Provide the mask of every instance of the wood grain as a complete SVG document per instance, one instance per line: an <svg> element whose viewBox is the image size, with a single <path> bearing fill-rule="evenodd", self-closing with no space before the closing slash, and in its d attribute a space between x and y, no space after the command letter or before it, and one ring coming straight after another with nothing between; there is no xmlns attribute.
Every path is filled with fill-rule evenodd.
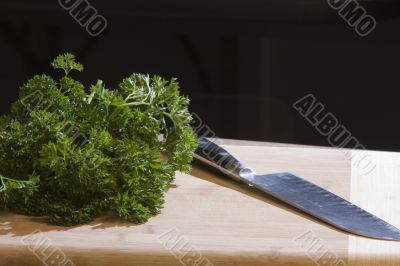
<svg viewBox="0 0 400 266"><path fill-rule="evenodd" d="M391 152L366 152L377 166L370 172L366 175L360 167L352 167L351 200L356 204L386 221L400 228L400 154ZM381 241L351 236L349 242L349 265L354 266L374 266L379 265L396 266L400 265L400 242ZM360 154L365 152L353 151L353 158L361 158Z"/></svg>
<svg viewBox="0 0 400 266"><path fill-rule="evenodd" d="M370 255L369 249L364 246L359 238L349 238L348 234L333 228L271 198L261 195L250 188L220 176L195 167L190 175L178 174L174 185L166 195L166 203L162 213L143 225L135 225L111 216L101 218L87 225L70 228L47 225L42 220L6 213L0 215L0 265L44 265L43 261L49 265L63 265L70 262L74 265L132 265L136 266L159 265L189 265L210 266L246 265L257 266L267 265L272 266L334 265L339 266L360 262L380 254ZM351 174L357 175L351 168L351 162L343 151L323 148L253 146L227 145L226 148L245 164L259 173L269 173L289 171L301 176L347 199L362 197L364 190L382 189L381 184L386 182L387 175L399 174L391 171L379 174L381 182L364 184L362 180L356 179L357 187L351 181ZM378 199L383 206L390 204L397 207L398 198L390 193L391 197L382 196ZM392 249L386 255L392 262L397 259L398 250ZM393 212L390 206L377 209L383 216ZM60 264L54 257L65 253L65 260ZM40 246L45 239L49 245ZM36 230L35 238L29 235ZM372 184L373 188L363 188Z"/></svg>

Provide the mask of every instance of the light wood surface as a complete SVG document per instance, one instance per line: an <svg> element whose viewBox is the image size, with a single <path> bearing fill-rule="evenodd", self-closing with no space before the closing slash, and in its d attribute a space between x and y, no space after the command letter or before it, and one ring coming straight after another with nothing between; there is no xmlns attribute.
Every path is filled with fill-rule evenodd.
<svg viewBox="0 0 400 266"><path fill-rule="evenodd" d="M373 213L383 219L400 228L400 154L391 152L367 152L376 164L376 169L367 175L363 175L359 168L352 166L351 195L351 200L361 207ZM400 242L380 241L369 239L350 236L349 243L349 261L351 265L364 266L372 266L379 265L396 266L400 265ZM353 151L354 156L360 153L359 151Z"/></svg>
<svg viewBox="0 0 400 266"><path fill-rule="evenodd" d="M223 177L195 167L190 175L177 174L176 180L166 196L166 203L162 213L143 225L136 225L111 217L103 217L87 225L69 228L46 225L43 220L6 213L0 214L0 265L132 265L137 266L170 265L194 265L197 259L199 266L264 265L273 266L332 265L336 266L351 265L400 265L400 243L379 241L356 237L335 229L257 192ZM345 198L350 199L368 210L400 227L400 154L394 153L372 152L378 166L368 175L359 172L346 152L340 150L312 147L253 145L247 146L230 144L225 147L246 165L259 173L271 173L285 171L293 172Z"/></svg>

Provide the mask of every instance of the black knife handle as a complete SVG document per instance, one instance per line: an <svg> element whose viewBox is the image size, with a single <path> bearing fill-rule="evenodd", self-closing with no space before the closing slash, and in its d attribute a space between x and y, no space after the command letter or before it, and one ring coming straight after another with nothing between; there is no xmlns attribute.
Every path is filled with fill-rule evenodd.
<svg viewBox="0 0 400 266"><path fill-rule="evenodd" d="M199 145L195 153L195 160L199 161L215 169L219 170L228 175L237 179L241 179L240 176L241 172L246 169L238 160L227 151L223 148L216 144L204 138L199 138Z"/></svg>

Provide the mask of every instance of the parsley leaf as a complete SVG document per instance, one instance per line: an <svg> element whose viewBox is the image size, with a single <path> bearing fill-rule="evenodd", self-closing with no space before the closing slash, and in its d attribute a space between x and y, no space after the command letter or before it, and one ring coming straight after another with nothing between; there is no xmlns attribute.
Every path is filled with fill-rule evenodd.
<svg viewBox="0 0 400 266"><path fill-rule="evenodd" d="M52 224L69 226L89 222L98 216L111 211L130 221L139 223L146 222L150 217L159 213L164 203L164 195L174 177L176 171L188 172L197 143L197 139L190 125L192 118L188 110L189 99L180 95L178 82L174 79L168 81L158 76L134 74L124 79L116 90L110 90L100 80L87 88L82 84L69 76L72 70L83 71L83 66L75 61L75 56L69 53L58 56L52 63L54 68L63 70L64 76L57 81L46 75L35 76L21 87L19 100L13 104L9 115L0 117L0 207L25 215L47 216ZM167 121L172 121L173 127L169 127Z"/></svg>

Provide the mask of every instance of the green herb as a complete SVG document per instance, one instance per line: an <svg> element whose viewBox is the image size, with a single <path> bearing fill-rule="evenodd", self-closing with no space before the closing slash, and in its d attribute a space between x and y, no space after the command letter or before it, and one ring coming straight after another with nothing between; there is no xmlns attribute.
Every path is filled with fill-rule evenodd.
<svg viewBox="0 0 400 266"><path fill-rule="evenodd" d="M21 87L19 100L13 104L10 115L0 117L0 200L1 208L27 215L48 216L51 223L59 225L72 225L89 222L98 216L111 211L130 221L141 223L160 212L164 202L164 195L174 177L175 171L189 172L194 150L197 146L197 139L190 125L192 119L187 107L189 103L189 99L180 95L178 83L175 79L168 81L158 76L151 77L147 75L134 74L122 81L118 89L112 90L106 88L101 80L86 90L83 85L69 76L72 70L83 71L83 66L75 61L73 54L65 54L57 57L52 64L54 68L63 70L65 75L57 82L47 75L36 76ZM172 122L173 128L166 125Z"/></svg>

